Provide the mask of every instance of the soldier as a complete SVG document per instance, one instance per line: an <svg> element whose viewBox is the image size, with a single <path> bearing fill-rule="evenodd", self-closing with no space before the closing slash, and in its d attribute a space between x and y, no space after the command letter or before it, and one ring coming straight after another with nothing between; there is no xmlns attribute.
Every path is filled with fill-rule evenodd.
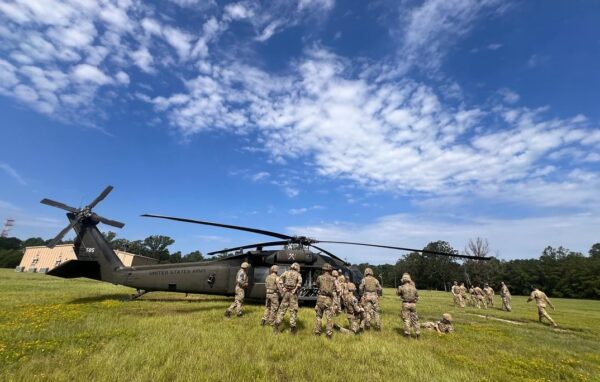
<svg viewBox="0 0 600 382"><path fill-rule="evenodd" d="M320 335L322 330L321 320L324 314L326 318L326 338L331 339L333 332L333 308L334 304L333 300L335 285L335 280L331 273L332 269L331 264L325 263L321 269L325 272L316 279L316 286L319 288L316 306L315 305L316 318L314 331L315 335Z"/></svg>
<svg viewBox="0 0 600 382"><path fill-rule="evenodd" d="M485 294L481 288L477 284L474 289L474 291L475 303L478 309L481 309L481 305L483 305L486 310L487 306L485 298Z"/></svg>
<svg viewBox="0 0 600 382"><path fill-rule="evenodd" d="M297 313L299 308L298 303L298 293L302 283L302 278L299 272L300 271L300 267L298 263L293 263L288 270L281 275L279 283L279 288L282 292L282 297L274 326L274 330L277 332L281 331L280 325L289 307L291 309L289 321L292 335L297 333Z"/></svg>
<svg viewBox="0 0 600 382"><path fill-rule="evenodd" d="M441 334L454 333L454 328L452 322L452 316L448 313L444 313L441 320L436 322L425 322L420 326L426 329L433 330Z"/></svg>
<svg viewBox="0 0 600 382"><path fill-rule="evenodd" d="M225 312L225 317L230 318L233 310L235 310L238 317L242 316L242 309L245 292L244 290L248 287L248 281L247 270L250 264L244 261L241 265L241 267L236 276L235 295L234 302L230 306Z"/></svg>
<svg viewBox="0 0 600 382"><path fill-rule="evenodd" d="M409 338L411 334L411 328L414 328L416 338L420 338L420 330L416 308L416 304L419 299L418 292L413 281L411 279L409 273L404 273L401 279L402 285L398 287L397 292L402 301L401 315L404 325L404 335Z"/></svg>
<svg viewBox="0 0 600 382"><path fill-rule="evenodd" d="M352 333L357 334L360 329L360 322L361 314L365 311L360 305L358 300L355 294L356 290L355 284L349 281L343 289L342 298L346 313L349 324L349 329Z"/></svg>
<svg viewBox="0 0 600 382"><path fill-rule="evenodd" d="M337 316L341 310L341 305L340 307L341 299L341 288L340 284L338 280L339 278L339 274L337 270L333 270L332 273L333 278L334 276L334 282L335 286L333 296L334 305L333 310L334 314Z"/></svg>
<svg viewBox="0 0 600 382"><path fill-rule="evenodd" d="M261 325L264 326L267 322L269 325L273 325L275 321L277 312L279 305L279 287L278 266L274 264L270 269L270 274L265 278L266 297L265 310L263 316L261 320Z"/></svg>
<svg viewBox="0 0 600 382"><path fill-rule="evenodd" d="M555 328L559 325L552 319L546 311L545 306L546 308L546 302L554 311L555 308L548 298L545 293L541 291L537 288L532 286L533 290L527 301L528 303L535 299L538 310L538 319L541 324L543 317L547 318L552 324Z"/></svg>
<svg viewBox="0 0 600 382"><path fill-rule="evenodd" d="M510 292L508 288L503 281L502 283L501 281L501 291L502 305L502 309L506 311L511 312L512 309L510 304L511 300L511 296Z"/></svg>
<svg viewBox="0 0 600 382"><path fill-rule="evenodd" d="M462 308L464 308L464 303L462 297L461 290L459 286L457 281L454 281L453 285L451 289L451 292L453 296L454 306L458 306Z"/></svg>
<svg viewBox="0 0 600 382"><path fill-rule="evenodd" d="M470 306L475 307L476 305L476 301L474 289L472 286L469 289L469 299L468 301Z"/></svg>
<svg viewBox="0 0 600 382"><path fill-rule="evenodd" d="M467 289L464 284L465 283L461 283L460 286L460 291L463 302L463 306L462 307L464 308L466 303L468 303L468 296Z"/></svg>
<svg viewBox="0 0 600 382"><path fill-rule="evenodd" d="M373 276L373 272L371 268L365 268L365 276L360 283L359 290L364 300L363 304L366 312L365 328L369 328L372 320L375 320L375 330L381 330L381 325L378 300L382 290L381 286L378 280Z"/></svg>
<svg viewBox="0 0 600 382"><path fill-rule="evenodd" d="M493 288L490 287L488 283L486 283L484 284L484 288L483 290L485 295L486 303L488 307L493 307L493 297L495 293L493 289Z"/></svg>

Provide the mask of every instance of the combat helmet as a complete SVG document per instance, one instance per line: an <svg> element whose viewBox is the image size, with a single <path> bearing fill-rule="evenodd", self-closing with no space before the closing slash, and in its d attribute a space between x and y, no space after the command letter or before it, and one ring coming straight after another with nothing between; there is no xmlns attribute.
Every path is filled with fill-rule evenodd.
<svg viewBox="0 0 600 382"><path fill-rule="evenodd" d="M370 268L366 268L364 272L364 275L367 276L369 275L373 276L373 270Z"/></svg>
<svg viewBox="0 0 600 382"><path fill-rule="evenodd" d="M344 283L345 281L345 277L344 275L340 275L339 278L340 282Z"/></svg>
<svg viewBox="0 0 600 382"><path fill-rule="evenodd" d="M330 271L332 270L332 266L328 263L326 263L322 266L322 270L325 271Z"/></svg>
<svg viewBox="0 0 600 382"><path fill-rule="evenodd" d="M244 261L241 265L242 270L243 269L246 269L250 267L248 266L250 266L248 262Z"/></svg>
<svg viewBox="0 0 600 382"><path fill-rule="evenodd" d="M279 269L277 265L272 265L270 269L271 272L278 272Z"/></svg>
<svg viewBox="0 0 600 382"><path fill-rule="evenodd" d="M449 313L445 313L442 315L442 319L447 322L450 323L452 322L452 317Z"/></svg>
<svg viewBox="0 0 600 382"><path fill-rule="evenodd" d="M412 281L410 275L408 273L404 273L402 276L401 281L403 283L413 282Z"/></svg>
<svg viewBox="0 0 600 382"><path fill-rule="evenodd" d="M300 267L298 263L296 262L294 263L289 267L292 269L298 271L300 270Z"/></svg>
<svg viewBox="0 0 600 382"><path fill-rule="evenodd" d="M339 275L338 271L337 270L333 270L332 274L334 277L338 277Z"/></svg>

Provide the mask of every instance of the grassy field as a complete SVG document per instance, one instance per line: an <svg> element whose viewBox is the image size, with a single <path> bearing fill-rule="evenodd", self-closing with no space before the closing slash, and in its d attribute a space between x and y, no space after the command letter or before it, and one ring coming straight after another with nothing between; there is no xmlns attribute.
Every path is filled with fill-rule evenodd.
<svg viewBox="0 0 600 382"><path fill-rule="evenodd" d="M444 311L452 313L456 322L454 335L443 336L427 331L419 341L402 338L398 301L392 290L385 290L382 300L383 331L351 336L336 332L332 341L312 335L314 312L310 307L302 307L299 317L300 333L294 337L287 332L275 336L271 328L258 326L263 309L259 304L247 305L245 317L225 320L222 315L230 300L222 297L159 293L149 294L136 301L124 301L132 289L88 280L64 280L37 274L20 274L10 270L0 270L0 379L12 381L51 380L78 380L177 381L200 380L223 381L233 380L298 381L314 380L379 381L405 380L420 381L600 381L600 301L553 299L558 310L549 312L561 326L557 329L538 324L535 305L526 303L526 297L514 296L512 313L505 313L496 308L485 311L469 308L462 310L454 308L449 293L422 291L418 307L421 321L438 319ZM494 320L478 315L507 319L517 323ZM335 321L346 326L346 318L340 315Z"/></svg>

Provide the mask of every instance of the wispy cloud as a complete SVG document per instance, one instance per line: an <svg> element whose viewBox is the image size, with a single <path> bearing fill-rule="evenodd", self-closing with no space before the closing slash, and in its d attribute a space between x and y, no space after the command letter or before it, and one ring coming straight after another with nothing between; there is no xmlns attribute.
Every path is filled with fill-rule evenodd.
<svg viewBox="0 0 600 382"><path fill-rule="evenodd" d="M18 183L26 187L27 183L21 175L12 167L8 164L3 162L0 162L0 169L2 169L5 173L11 177Z"/></svg>
<svg viewBox="0 0 600 382"><path fill-rule="evenodd" d="M288 210L288 213L292 215L298 215L303 214L310 211L315 210L319 210L324 208L323 206L319 205L314 205L309 207L293 208Z"/></svg>

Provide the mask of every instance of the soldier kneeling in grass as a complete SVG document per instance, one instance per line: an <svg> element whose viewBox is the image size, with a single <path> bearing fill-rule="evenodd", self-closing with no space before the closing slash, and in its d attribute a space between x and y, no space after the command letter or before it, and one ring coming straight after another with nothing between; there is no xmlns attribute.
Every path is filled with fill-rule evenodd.
<svg viewBox="0 0 600 382"><path fill-rule="evenodd" d="M452 322L452 316L448 313L444 313L441 320L436 322L431 322L431 321L421 324L421 328L422 327L429 330L434 330L441 334L454 333L454 328Z"/></svg>

